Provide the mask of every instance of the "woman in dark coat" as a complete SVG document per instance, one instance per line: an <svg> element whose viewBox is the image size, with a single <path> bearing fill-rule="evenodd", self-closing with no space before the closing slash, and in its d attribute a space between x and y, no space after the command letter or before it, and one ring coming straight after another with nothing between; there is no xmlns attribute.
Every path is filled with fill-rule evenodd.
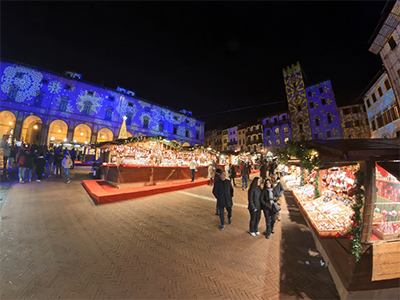
<svg viewBox="0 0 400 300"><path fill-rule="evenodd" d="M274 226L276 219L276 213L273 209L273 203L277 201L277 196L276 190L273 190L271 180L267 179L262 193L261 200L261 209L263 210L266 222L266 226L267 230L266 237L268 240L270 237L271 233L274 233Z"/></svg>
<svg viewBox="0 0 400 300"><path fill-rule="evenodd" d="M235 180L236 176L237 176L236 171L235 165L231 164L230 166L229 175L231 183L233 182L233 185L236 186Z"/></svg>
<svg viewBox="0 0 400 300"><path fill-rule="evenodd" d="M260 186L261 184L261 180L259 177L255 177L252 182L249 189L248 194L248 208L250 215L250 234L254 237L261 234L258 230L258 225L260 220L261 214L261 207L260 200L262 195L262 191Z"/></svg>
<svg viewBox="0 0 400 300"><path fill-rule="evenodd" d="M37 182L41 182L43 173L44 173L44 169L45 165L46 162L44 158L44 154L42 153L41 153L36 160L36 168Z"/></svg>

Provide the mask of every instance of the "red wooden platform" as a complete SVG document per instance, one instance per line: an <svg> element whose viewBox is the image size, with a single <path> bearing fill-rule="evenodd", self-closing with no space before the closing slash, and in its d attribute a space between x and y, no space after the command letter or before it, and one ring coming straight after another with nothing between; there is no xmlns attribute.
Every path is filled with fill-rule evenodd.
<svg viewBox="0 0 400 300"><path fill-rule="evenodd" d="M193 183L189 180L170 182L162 184L143 186L128 188L117 188L111 185L106 180L84 180L81 182L96 204L102 204L115 202L129 200L137 198L145 197L157 194L170 192L179 190L186 189L208 184L210 181L206 178L199 179L196 179Z"/></svg>

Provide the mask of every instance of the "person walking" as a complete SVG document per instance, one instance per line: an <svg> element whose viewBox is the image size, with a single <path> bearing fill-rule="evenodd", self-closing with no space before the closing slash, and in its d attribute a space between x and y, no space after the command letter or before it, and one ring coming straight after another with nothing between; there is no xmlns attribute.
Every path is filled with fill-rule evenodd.
<svg viewBox="0 0 400 300"><path fill-rule="evenodd" d="M281 197L284 193L284 188L282 182L280 181L280 177L277 177L276 181L276 185L274 187L275 193L277 196L277 202L280 206L281 204ZM281 221L280 215L280 211L276 213L276 215L277 221Z"/></svg>
<svg viewBox="0 0 400 300"><path fill-rule="evenodd" d="M265 161L263 161L261 167L260 166L260 171L261 183L264 183L267 176L267 166Z"/></svg>
<svg viewBox="0 0 400 300"><path fill-rule="evenodd" d="M54 150L52 149L49 150L47 154L45 160L46 160L47 174L47 178L51 177L51 175L54 175L54 171L53 167L54 161Z"/></svg>
<svg viewBox="0 0 400 300"><path fill-rule="evenodd" d="M246 163L241 170L242 182L242 190L247 189L248 185L248 182L250 171L248 164Z"/></svg>
<svg viewBox="0 0 400 300"><path fill-rule="evenodd" d="M65 174L67 179L66 183L70 183L70 180L68 172L72 165L72 161L69 154L67 153L66 152L64 159L62 161L62 166L64 169Z"/></svg>
<svg viewBox="0 0 400 300"><path fill-rule="evenodd" d="M207 185L211 185L212 187L213 183L214 172L214 168L211 162L208 167L208 178L210 179L210 183Z"/></svg>
<svg viewBox="0 0 400 300"><path fill-rule="evenodd" d="M266 238L269 239L272 232L273 234L274 232L274 226L276 219L276 213L273 207L274 202L276 202L276 191L273 190L271 180L267 179L264 187L260 201L261 203L261 208L263 211L266 222L266 229L267 227Z"/></svg>
<svg viewBox="0 0 400 300"><path fill-rule="evenodd" d="M217 168L215 172L214 185L215 187L216 182L220 180L221 180L221 178L222 170L219 168ZM219 215L218 202L216 204L216 211L215 215Z"/></svg>
<svg viewBox="0 0 400 300"><path fill-rule="evenodd" d="M44 173L44 167L46 163L45 159L44 158L44 154L42 153L41 152L36 160L36 168L37 182L41 182L43 173Z"/></svg>
<svg viewBox="0 0 400 300"><path fill-rule="evenodd" d="M261 180L259 177L255 177L252 182L249 188L248 195L248 208L250 215L250 220L249 231L251 236L255 237L256 235L260 235L260 232L258 231L258 227L261 215L261 206L260 201L262 193L261 184Z"/></svg>
<svg viewBox="0 0 400 300"><path fill-rule="evenodd" d="M63 159L63 157L61 149L57 149L57 150L55 154L55 160L54 158L55 166L55 173L56 177L58 177L62 178L61 173L61 166Z"/></svg>
<svg viewBox="0 0 400 300"><path fill-rule="evenodd" d="M228 223L231 224L232 210L233 203L232 199L233 195L233 188L229 180L226 179L226 173L222 171L221 179L214 183L213 194L217 199L217 207L218 207L221 224L219 228L220 230L224 230L225 225L224 212L225 207L228 214Z"/></svg>
<svg viewBox="0 0 400 300"><path fill-rule="evenodd" d="M191 178L191 182L194 182L196 169L197 168L197 164L195 160L194 156L193 156L190 162L190 163L189 167L190 165Z"/></svg>
<svg viewBox="0 0 400 300"><path fill-rule="evenodd" d="M13 168L13 163L16 157L18 148L15 144L11 149L10 151L10 155L8 163L8 168L11 169Z"/></svg>
<svg viewBox="0 0 400 300"><path fill-rule="evenodd" d="M18 158L19 174L19 182L23 184L24 182L25 184L26 169L27 171L26 162L26 153L25 149L23 150L22 150Z"/></svg>
<svg viewBox="0 0 400 300"><path fill-rule="evenodd" d="M34 165L36 157L36 155L32 149L30 148L28 148L26 152L26 157L25 162L27 169L27 173L26 177L29 182L32 180L32 170L34 169Z"/></svg>
<svg viewBox="0 0 400 300"><path fill-rule="evenodd" d="M236 186L235 180L236 176L236 170L234 165L232 164L230 164L230 170L229 175L231 183L233 182L233 185Z"/></svg>
<svg viewBox="0 0 400 300"><path fill-rule="evenodd" d="M74 167L76 156L76 152L74 148L71 150L70 156L72 163L71 169L74 169Z"/></svg>

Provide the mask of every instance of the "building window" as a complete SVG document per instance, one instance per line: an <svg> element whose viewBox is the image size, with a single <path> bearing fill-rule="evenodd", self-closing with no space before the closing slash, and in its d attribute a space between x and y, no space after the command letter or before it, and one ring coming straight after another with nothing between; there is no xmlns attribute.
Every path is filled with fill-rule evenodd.
<svg viewBox="0 0 400 300"><path fill-rule="evenodd" d="M265 119L265 124L269 124L269 119L267 119L266 121ZM400 69L399 70L400 72Z"/></svg>
<svg viewBox="0 0 400 300"><path fill-rule="evenodd" d="M328 124L331 124L332 122L332 117L330 113L328 113L327 116L327 120Z"/></svg>
<svg viewBox="0 0 400 300"><path fill-rule="evenodd" d="M107 110L106 113L105 120L109 120L110 121L112 117L112 111L111 110Z"/></svg>
<svg viewBox="0 0 400 300"><path fill-rule="evenodd" d="M276 146L278 146L279 148L280 144L280 140L278 138L276 141Z"/></svg>
<svg viewBox="0 0 400 300"><path fill-rule="evenodd" d="M132 116L131 115L127 115L129 116L125 116L127 117L126 121L126 125L131 125Z"/></svg>
<svg viewBox="0 0 400 300"><path fill-rule="evenodd" d="M326 99L325 98L321 98L321 103L322 105L326 105Z"/></svg>
<svg viewBox="0 0 400 300"><path fill-rule="evenodd" d="M388 41L389 47L390 45L391 50L393 50L397 45L393 37L390 37Z"/></svg>
<svg viewBox="0 0 400 300"><path fill-rule="evenodd" d="M310 101L309 104L310 108L314 108L314 104L313 101Z"/></svg>
<svg viewBox="0 0 400 300"><path fill-rule="evenodd" d="M386 79L384 82L384 84L386 91L388 91L392 88L391 87L389 80L390 79Z"/></svg>
<svg viewBox="0 0 400 300"><path fill-rule="evenodd" d="M289 141L289 138L287 136L284 140L285 144Z"/></svg>
<svg viewBox="0 0 400 300"><path fill-rule="evenodd" d="M271 140L268 140L268 144L267 142L268 146L272 146L272 144Z"/></svg>
<svg viewBox="0 0 400 300"><path fill-rule="evenodd" d="M331 131L329 130L325 133L327 134L327 138L331 138Z"/></svg>
<svg viewBox="0 0 400 300"><path fill-rule="evenodd" d="M9 94L8 92L7 100L10 101L14 101L16 97L17 93L18 90L15 87L14 89L10 89Z"/></svg>
<svg viewBox="0 0 400 300"><path fill-rule="evenodd" d="M319 87L319 92L322 93L323 93L323 88L321 87Z"/></svg>
<svg viewBox="0 0 400 300"><path fill-rule="evenodd" d="M41 106L41 103L43 99L44 95L44 93L39 91L38 95L35 97L34 102L34 106L39 107L37 106Z"/></svg>
<svg viewBox="0 0 400 300"><path fill-rule="evenodd" d="M66 111L67 106L67 102L68 101L65 100L61 101L61 102L59 110L62 111Z"/></svg>
<svg viewBox="0 0 400 300"><path fill-rule="evenodd" d="M348 139L353 139L353 137L354 136L350 135L349 134Z"/></svg>
<svg viewBox="0 0 400 300"><path fill-rule="evenodd" d="M159 121L159 131L161 131L161 133L164 129L164 122L163 121Z"/></svg>
<svg viewBox="0 0 400 300"><path fill-rule="evenodd" d="M284 126L283 129L283 131L284 133L288 133L288 126Z"/></svg>
<svg viewBox="0 0 400 300"><path fill-rule="evenodd" d="M301 111L302 109L301 105L298 105L297 108L298 111Z"/></svg>
<svg viewBox="0 0 400 300"><path fill-rule="evenodd" d="M376 123L374 119L371 120L371 125L372 131L374 131L378 128L376 128Z"/></svg>
<svg viewBox="0 0 400 300"><path fill-rule="evenodd" d="M385 125L388 124L390 124L392 120L391 119L389 110L387 110L383 113L383 117L384 119Z"/></svg>
<svg viewBox="0 0 400 300"><path fill-rule="evenodd" d="M199 133L200 132L196 131L196 139L199 139Z"/></svg>
<svg viewBox="0 0 400 300"><path fill-rule="evenodd" d="M283 115L282 118L283 121L286 120L286 115Z"/></svg>
<svg viewBox="0 0 400 300"><path fill-rule="evenodd" d="M345 128L349 128L353 127L353 121L348 121L344 123L345 127Z"/></svg>
<svg viewBox="0 0 400 300"><path fill-rule="evenodd" d="M146 115L143 119L143 128L148 128L149 124L149 119Z"/></svg>
<svg viewBox="0 0 400 300"><path fill-rule="evenodd" d="M85 105L83 111L83 115L88 116L89 116L90 112L90 106L89 105Z"/></svg>
<svg viewBox="0 0 400 300"><path fill-rule="evenodd" d="M189 131L187 128L185 131L185 137L189 137Z"/></svg>
<svg viewBox="0 0 400 300"><path fill-rule="evenodd" d="M133 107L133 103L131 102L129 102L128 105L129 107Z"/></svg>
<svg viewBox="0 0 400 300"><path fill-rule="evenodd" d="M315 126L319 126L319 119L317 115L315 118Z"/></svg>
<svg viewBox="0 0 400 300"><path fill-rule="evenodd" d="M177 132L177 128L175 126L173 129L173 134L175 134L176 136Z"/></svg>
<svg viewBox="0 0 400 300"><path fill-rule="evenodd" d="M275 128L275 134L279 135L279 128Z"/></svg>
<svg viewBox="0 0 400 300"><path fill-rule="evenodd" d="M371 96L374 103L378 100L377 99L374 91Z"/></svg>
<svg viewBox="0 0 400 300"><path fill-rule="evenodd" d="M365 102L367 106L367 108L370 108L371 107L371 103L369 98L368 97L365 101Z"/></svg>
<svg viewBox="0 0 400 300"><path fill-rule="evenodd" d="M271 131L269 130L266 131L266 136L269 137L271 133Z"/></svg>
<svg viewBox="0 0 400 300"><path fill-rule="evenodd" d="M359 113L360 112L360 108L357 106L353 107L352 106L351 110L353 114Z"/></svg>
<svg viewBox="0 0 400 300"><path fill-rule="evenodd" d="M64 89L68 91L72 90L72 86L67 84L66 84L64 88Z"/></svg>
<svg viewBox="0 0 400 300"><path fill-rule="evenodd" d="M303 131L303 120L301 119L299 119L297 123L298 123L300 133L301 132Z"/></svg>
<svg viewBox="0 0 400 300"><path fill-rule="evenodd" d="M243 141L242 144L245 145L245 139L243 137Z"/></svg>
<svg viewBox="0 0 400 300"><path fill-rule="evenodd" d="M314 140L318 140L318 133L314 133Z"/></svg>
<svg viewBox="0 0 400 300"><path fill-rule="evenodd" d="M391 111L392 119L395 120L399 119L400 117L399 112L399 108L397 104L393 106L392 106L390 110Z"/></svg>
<svg viewBox="0 0 400 300"><path fill-rule="evenodd" d="M347 115L350 114L350 108L346 108L344 109L343 109L342 113L343 111L343 115Z"/></svg>
<svg viewBox="0 0 400 300"><path fill-rule="evenodd" d="M383 92L381 87L379 86L377 90L378 92L379 97L382 97L384 93Z"/></svg>
<svg viewBox="0 0 400 300"><path fill-rule="evenodd" d="M312 92L310 91L308 91L308 96L311 97L312 96Z"/></svg>
<svg viewBox="0 0 400 300"><path fill-rule="evenodd" d="M376 118L377 123L377 127L380 128L384 126L384 122L383 117L384 116L380 115Z"/></svg>

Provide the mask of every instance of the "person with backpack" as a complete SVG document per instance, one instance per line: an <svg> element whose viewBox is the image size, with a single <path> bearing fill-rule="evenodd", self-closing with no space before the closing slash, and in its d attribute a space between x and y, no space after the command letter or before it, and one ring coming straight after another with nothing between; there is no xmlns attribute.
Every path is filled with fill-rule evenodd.
<svg viewBox="0 0 400 300"><path fill-rule="evenodd" d="M64 171L66 175L67 179L66 183L70 183L70 180L68 172L72 165L73 164L69 154L67 153L66 152L64 159L62 161L62 165L64 169Z"/></svg>

